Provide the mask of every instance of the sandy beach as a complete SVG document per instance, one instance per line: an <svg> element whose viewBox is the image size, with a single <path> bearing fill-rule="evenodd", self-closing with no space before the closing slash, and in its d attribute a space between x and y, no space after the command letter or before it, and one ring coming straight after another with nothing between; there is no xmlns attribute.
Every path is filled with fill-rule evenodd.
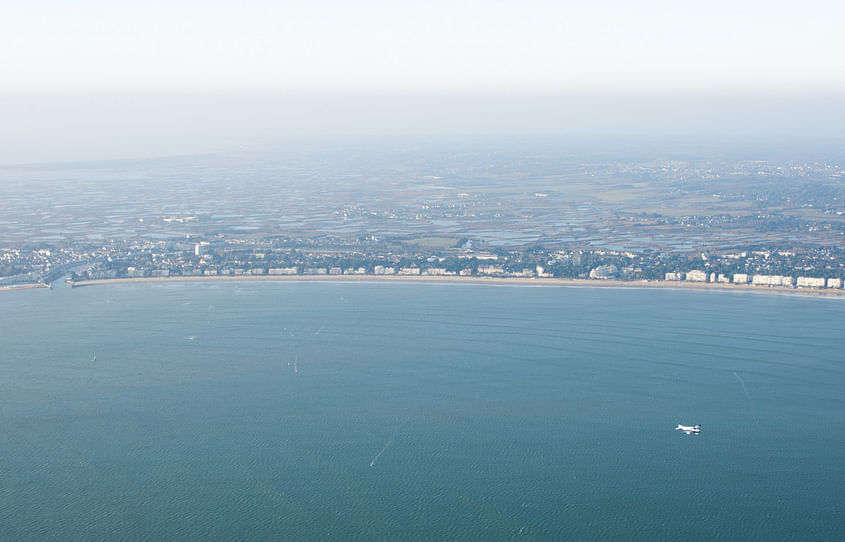
<svg viewBox="0 0 845 542"><path fill-rule="evenodd" d="M845 296L845 289L828 289L794 288L771 286L757 286L749 284L703 283L680 281L635 281L547 278L493 277L425 276L328 275L272 275L242 276L185 276L162 278L123 278L79 281L72 283L72 287L81 287L108 284L147 283L260 281L341 282L400 282L537 286L612 288L660 288L702 290L711 290L820 296Z"/></svg>

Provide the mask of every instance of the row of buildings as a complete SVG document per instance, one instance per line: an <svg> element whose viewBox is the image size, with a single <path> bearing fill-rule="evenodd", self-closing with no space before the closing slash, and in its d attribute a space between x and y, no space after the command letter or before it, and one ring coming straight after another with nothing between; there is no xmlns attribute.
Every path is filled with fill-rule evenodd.
<svg viewBox="0 0 845 542"><path fill-rule="evenodd" d="M68 274L75 280L115 278L190 276L307 275L450 276L561 278L634 281L679 281L807 288L842 288L842 279L845 275L845 248L827 247L790 250L760 247L717 253L636 252L589 248L550 248L538 246L509 249L451 247L442 249L421 247L399 242L362 247L340 239L318 239L261 238L257 239L171 240L124 240L44 248L0 248L0 286L40 282L48 283Z"/></svg>
<svg viewBox="0 0 845 542"><path fill-rule="evenodd" d="M736 273L732 275L710 273L700 270L692 270L685 273L681 272L665 272L665 280L670 281L708 282L713 283L749 284L760 286L796 287L801 288L833 288L840 289L844 286L841 278L808 277L800 276L796 278L791 276Z"/></svg>
<svg viewBox="0 0 845 542"><path fill-rule="evenodd" d="M75 279L103 279L123 277L129 278L187 276L337 276L345 275L408 276L465 276L500 277L550 278L552 274L545 272L543 266L538 266L534 269L527 268L520 271L507 271L502 265L490 265L478 266L475 270L468 268L455 271L439 267L397 267L377 265L370 269L363 267L351 268L311 266L265 267L182 268L172 269L129 267L122 274L115 269L91 268ZM842 278L833 278L737 273L730 275L719 273L707 273L701 270L693 270L686 272L666 272L665 281L682 281L700 283L715 283L793 288L842 289L844 284ZM589 279L600 280L624 277L614 265L594 268L589 274Z"/></svg>
<svg viewBox="0 0 845 542"><path fill-rule="evenodd" d="M302 266L276 267L196 267L154 268L137 266L130 266L123 272L116 268L107 268L92 266L82 273L73 275L74 280L96 280L118 278L165 278L179 276L333 276L347 275L404 276L465 276L550 278L554 275L545 272L543 266L538 266L534 269L527 268L520 271L506 271L503 266L479 266L476 270L466 268L455 271L440 267L399 267L376 265L370 270L364 267L351 268Z"/></svg>

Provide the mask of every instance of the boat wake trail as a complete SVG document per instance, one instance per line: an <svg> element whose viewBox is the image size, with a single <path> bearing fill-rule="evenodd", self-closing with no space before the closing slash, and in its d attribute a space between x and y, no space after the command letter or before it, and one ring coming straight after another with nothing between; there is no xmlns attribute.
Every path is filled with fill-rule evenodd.
<svg viewBox="0 0 845 542"><path fill-rule="evenodd" d="M756 422L757 418L755 408L748 391L744 380L740 377L736 371L734 371L733 374L737 379L740 383L749 405L753 418Z"/></svg>
<svg viewBox="0 0 845 542"><path fill-rule="evenodd" d="M382 454L389 448L403 426L400 425L393 433L389 440L388 440L384 446L372 460L369 465L370 467L374 467L374 466Z"/></svg>

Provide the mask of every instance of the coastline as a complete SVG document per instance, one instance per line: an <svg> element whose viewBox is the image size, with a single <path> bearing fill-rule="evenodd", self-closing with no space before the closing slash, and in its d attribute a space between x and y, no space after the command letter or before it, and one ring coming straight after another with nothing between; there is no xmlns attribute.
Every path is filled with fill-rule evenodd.
<svg viewBox="0 0 845 542"><path fill-rule="evenodd" d="M400 282L537 286L618 288L638 288L710 290L819 296L845 296L845 289L833 289L793 288L778 286L757 286L749 284L714 283L676 281L635 281L549 278L497 277L420 276L372 275L240 275L238 276L183 276L162 278L156 277L103 279L79 281L70 283L73 288L109 284L150 283L205 282L250 282L263 281L286 282ZM46 287L33 285L31 287Z"/></svg>
<svg viewBox="0 0 845 542"><path fill-rule="evenodd" d="M49 289L51 288L49 284L39 283L28 283L30 284L8 285L4 286L0 286L0 292L5 292L21 290L38 289L44 288Z"/></svg>

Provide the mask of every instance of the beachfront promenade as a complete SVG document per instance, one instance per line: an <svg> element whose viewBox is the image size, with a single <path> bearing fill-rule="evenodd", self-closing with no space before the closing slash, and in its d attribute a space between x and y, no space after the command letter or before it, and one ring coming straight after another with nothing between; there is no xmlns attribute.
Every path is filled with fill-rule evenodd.
<svg viewBox="0 0 845 542"><path fill-rule="evenodd" d="M80 287L109 284L146 283L205 282L271 281L280 282L370 282L401 283L405 282L422 283L473 284L493 285L579 287L620 288L659 288L770 293L782 293L812 295L829 295L838 296L845 295L845 289L819 288L801 288L782 286L762 286L750 284L716 283L676 281L637 281L551 278L499 277L424 276L375 275L241 275L237 276L188 276L124 278L70 281L72 287Z"/></svg>

